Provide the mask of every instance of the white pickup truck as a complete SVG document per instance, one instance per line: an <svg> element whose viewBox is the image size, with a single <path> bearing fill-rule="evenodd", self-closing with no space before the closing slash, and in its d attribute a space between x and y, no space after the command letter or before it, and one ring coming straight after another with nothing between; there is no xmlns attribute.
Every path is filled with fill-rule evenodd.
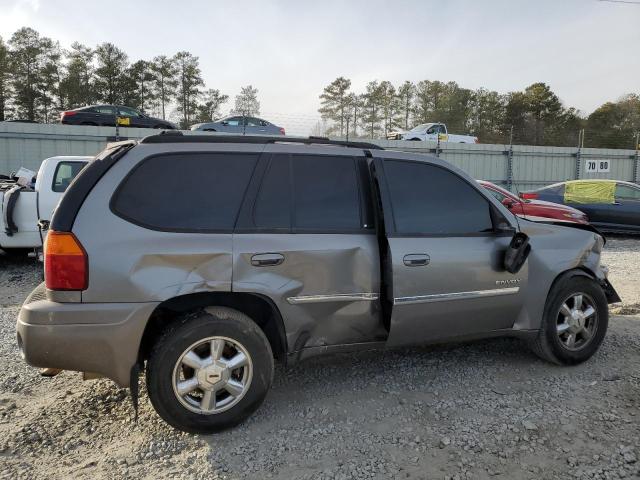
<svg viewBox="0 0 640 480"><path fill-rule="evenodd" d="M41 165L36 177L35 186L22 186L13 178L0 180L0 248L8 253L25 253L40 248L43 244L45 232L40 233L39 221L50 221L53 211L69 184L84 167L92 157L82 156L58 156L45 159Z"/></svg>
<svg viewBox="0 0 640 480"><path fill-rule="evenodd" d="M401 134L401 138L395 138L398 139L413 141L432 141L437 142L439 137L440 142L459 143L478 143L478 138L474 136L464 135L449 134L446 125L442 123L427 123L419 125L408 131Z"/></svg>

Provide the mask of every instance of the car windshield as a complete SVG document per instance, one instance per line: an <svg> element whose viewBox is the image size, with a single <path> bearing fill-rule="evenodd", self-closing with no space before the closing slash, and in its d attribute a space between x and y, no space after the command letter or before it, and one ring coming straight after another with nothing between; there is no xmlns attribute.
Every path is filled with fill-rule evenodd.
<svg viewBox="0 0 640 480"><path fill-rule="evenodd" d="M433 124L427 124L421 124L417 126L410 130L412 132L416 132L424 130Z"/></svg>

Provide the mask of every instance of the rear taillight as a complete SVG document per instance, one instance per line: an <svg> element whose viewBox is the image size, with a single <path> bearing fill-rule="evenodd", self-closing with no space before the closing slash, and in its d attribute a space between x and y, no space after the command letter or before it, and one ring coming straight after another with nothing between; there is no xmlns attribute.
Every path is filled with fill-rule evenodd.
<svg viewBox="0 0 640 480"><path fill-rule="evenodd" d="M78 112L74 111L66 111L61 113L61 119L63 119L65 117L72 116L76 114Z"/></svg>
<svg viewBox="0 0 640 480"><path fill-rule="evenodd" d="M52 290L85 290L88 285L88 258L86 252L76 237L71 232L65 232L49 231L44 248L44 262L45 280L46 288Z"/></svg>
<svg viewBox="0 0 640 480"><path fill-rule="evenodd" d="M519 194L521 198L526 199L532 200L538 198L538 193L532 192L522 192Z"/></svg>
<svg viewBox="0 0 640 480"><path fill-rule="evenodd" d="M280 132L281 135L285 135L285 129L281 127L279 128Z"/></svg>

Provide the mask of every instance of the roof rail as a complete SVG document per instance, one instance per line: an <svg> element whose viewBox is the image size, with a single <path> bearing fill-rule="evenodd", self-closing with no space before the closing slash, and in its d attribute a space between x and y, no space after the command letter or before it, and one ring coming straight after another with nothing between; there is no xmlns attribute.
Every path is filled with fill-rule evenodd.
<svg viewBox="0 0 640 480"><path fill-rule="evenodd" d="M185 135L179 131L164 131L157 135L148 136L139 141L140 143L149 144L172 143L237 143L268 144L284 142L289 143L329 145L342 146L353 148L383 150L381 146L365 142L356 142L336 140L331 140L325 137L316 137L312 136L307 138L297 137L288 137L241 135L201 135L195 134Z"/></svg>

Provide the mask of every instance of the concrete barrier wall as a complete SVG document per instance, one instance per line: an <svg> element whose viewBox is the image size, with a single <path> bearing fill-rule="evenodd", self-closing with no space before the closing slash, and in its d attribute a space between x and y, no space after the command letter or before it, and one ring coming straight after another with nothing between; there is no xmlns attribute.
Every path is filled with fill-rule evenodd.
<svg viewBox="0 0 640 480"><path fill-rule="evenodd" d="M561 181L580 178L606 178L640 182L640 155L632 150L596 149L579 149L568 147L538 147L534 146L482 144L456 144L440 143L438 150L435 142L373 140L371 142L387 148L439 156L467 172L475 178L489 180L508 187L514 191L530 189ZM43 159L58 155L94 155L103 149L107 143L116 140L116 129L111 127L77 126L0 122L0 173L10 173L22 166L36 171ZM119 128L120 139L140 138L159 133L155 129ZM587 172L586 161L599 161L609 160L609 172Z"/></svg>

